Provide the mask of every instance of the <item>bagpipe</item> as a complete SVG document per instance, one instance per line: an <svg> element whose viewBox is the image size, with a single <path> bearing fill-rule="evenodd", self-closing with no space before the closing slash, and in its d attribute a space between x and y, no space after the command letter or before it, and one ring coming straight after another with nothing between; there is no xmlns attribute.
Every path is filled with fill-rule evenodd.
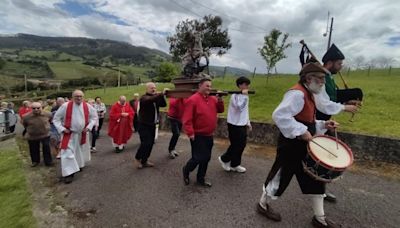
<svg viewBox="0 0 400 228"><path fill-rule="evenodd" d="M344 86L344 89L340 89L336 84L337 102L344 104L350 104L360 106L362 105L363 97L363 93L361 89L359 88L351 88L350 89L339 70L339 72L338 73ZM316 57L311 51L308 47L304 40L301 40L300 43L302 46L299 58L302 65L302 66L307 63L312 62L316 62L321 64ZM353 115L350 121L353 121L354 113Z"/></svg>

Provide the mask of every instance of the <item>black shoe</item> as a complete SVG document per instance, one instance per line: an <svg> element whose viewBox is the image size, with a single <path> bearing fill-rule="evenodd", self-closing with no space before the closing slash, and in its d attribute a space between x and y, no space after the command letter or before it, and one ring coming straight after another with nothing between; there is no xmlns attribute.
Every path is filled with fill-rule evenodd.
<svg viewBox="0 0 400 228"><path fill-rule="evenodd" d="M325 193L326 197L323 199L326 200L328 202L335 203L337 200L336 196L334 194L330 193Z"/></svg>
<svg viewBox="0 0 400 228"><path fill-rule="evenodd" d="M278 222L282 220L281 215L277 212L276 212L267 204L265 209L259 204L261 203L257 203L257 211L261 214L270 219Z"/></svg>
<svg viewBox="0 0 400 228"><path fill-rule="evenodd" d="M186 172L185 167L185 165L182 169L183 174L183 178L185 185L189 185L190 183L189 173Z"/></svg>
<svg viewBox="0 0 400 228"><path fill-rule="evenodd" d="M39 165L39 163L37 162L33 162L31 165L31 167L35 167Z"/></svg>
<svg viewBox="0 0 400 228"><path fill-rule="evenodd" d="M47 163L49 164L45 164L45 166L49 167L53 167L54 165L54 163Z"/></svg>
<svg viewBox="0 0 400 228"><path fill-rule="evenodd" d="M71 175L64 177L64 183L66 184L70 184L72 182L74 174L71 174Z"/></svg>
<svg viewBox="0 0 400 228"><path fill-rule="evenodd" d="M328 219L325 218L325 222L328 224L326 225L322 223L318 220L317 220L315 216L314 216L312 220L312 223L313 227L320 228L338 228L343 227L339 224L337 224Z"/></svg>
<svg viewBox="0 0 400 228"><path fill-rule="evenodd" d="M117 147L115 147L115 152L117 153L121 153L123 151Z"/></svg>
<svg viewBox="0 0 400 228"><path fill-rule="evenodd" d="M198 185L209 188L213 186L212 185L210 182L202 181L201 182L197 181L197 185Z"/></svg>

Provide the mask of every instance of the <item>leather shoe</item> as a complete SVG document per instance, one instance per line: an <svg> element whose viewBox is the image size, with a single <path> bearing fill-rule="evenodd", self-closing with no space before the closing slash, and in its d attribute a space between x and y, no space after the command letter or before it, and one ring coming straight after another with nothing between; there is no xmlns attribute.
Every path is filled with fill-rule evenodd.
<svg viewBox="0 0 400 228"><path fill-rule="evenodd" d="M203 182L197 182L198 185L209 188L213 186L212 185L211 183L206 181L201 181Z"/></svg>
<svg viewBox="0 0 400 228"><path fill-rule="evenodd" d="M326 200L328 202L335 203L337 200L336 196L334 194L330 193L325 193L326 197L323 199Z"/></svg>
<svg viewBox="0 0 400 228"><path fill-rule="evenodd" d="M312 223L313 227L320 228L338 228L343 227L339 224L337 224L328 219L325 218L325 222L328 224L326 225L322 223L318 220L317 220L315 216L314 216L312 220Z"/></svg>
<svg viewBox="0 0 400 228"><path fill-rule="evenodd" d="M143 164L142 162L142 166L145 167L154 167L154 163L150 162L151 161L147 161Z"/></svg>
<svg viewBox="0 0 400 228"><path fill-rule="evenodd" d="M74 174L71 174L71 175L64 177L64 183L66 184L70 184L72 182Z"/></svg>
<svg viewBox="0 0 400 228"><path fill-rule="evenodd" d="M143 166L140 160L134 159L134 166L138 169L142 169L143 167Z"/></svg>
<svg viewBox="0 0 400 228"><path fill-rule="evenodd" d="M189 173L186 172L185 167L182 168L183 178L185 185L189 185L190 183Z"/></svg>
<svg viewBox="0 0 400 228"><path fill-rule="evenodd" d="M261 203L257 203L257 211L261 214L270 219L278 222L282 220L281 215L277 212L276 212L267 204L265 209L259 204Z"/></svg>

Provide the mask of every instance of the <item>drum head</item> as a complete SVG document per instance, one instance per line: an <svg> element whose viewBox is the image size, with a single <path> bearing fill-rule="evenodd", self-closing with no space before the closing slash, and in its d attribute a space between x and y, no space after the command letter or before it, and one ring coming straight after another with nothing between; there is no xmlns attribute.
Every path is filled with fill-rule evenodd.
<svg viewBox="0 0 400 228"><path fill-rule="evenodd" d="M341 141L339 139L336 144L336 139L332 137L328 136L315 136L313 140L309 142L308 146L309 152L315 161L322 163L322 165L326 166L331 169L337 170L344 169L350 166L353 162L353 156L351 151L349 147Z"/></svg>

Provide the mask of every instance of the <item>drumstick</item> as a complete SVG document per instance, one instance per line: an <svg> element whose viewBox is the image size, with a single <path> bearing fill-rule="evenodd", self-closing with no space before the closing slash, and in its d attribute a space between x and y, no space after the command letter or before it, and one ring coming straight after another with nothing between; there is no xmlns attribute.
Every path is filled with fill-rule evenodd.
<svg viewBox="0 0 400 228"><path fill-rule="evenodd" d="M336 141L336 146L337 150L339 150L338 143L338 139L337 132L336 128L334 128L334 132Z"/></svg>
<svg viewBox="0 0 400 228"><path fill-rule="evenodd" d="M326 151L332 155L337 158L338 156L327 149L318 143L313 140L310 141L312 142Z"/></svg>

